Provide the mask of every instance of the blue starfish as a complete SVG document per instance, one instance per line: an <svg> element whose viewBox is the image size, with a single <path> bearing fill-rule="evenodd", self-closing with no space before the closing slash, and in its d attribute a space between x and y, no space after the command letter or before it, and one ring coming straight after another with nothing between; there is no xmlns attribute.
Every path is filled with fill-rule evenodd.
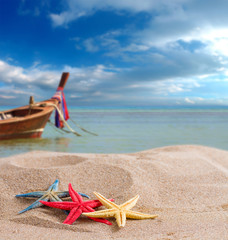
<svg viewBox="0 0 228 240"><path fill-rule="evenodd" d="M40 200L54 202L59 201L63 201L59 198L65 198L70 196L69 192L67 191L58 191L58 187L59 181L58 178L48 189L47 191L39 191L23 194L16 195L16 197L25 197L34 198L38 198L35 202L28 207L18 213L20 214L29 210L39 207L43 205L44 204L40 203ZM89 196L85 194L81 193L79 193L80 195L84 197L89 198ZM69 213L67 212L66 212L67 214Z"/></svg>

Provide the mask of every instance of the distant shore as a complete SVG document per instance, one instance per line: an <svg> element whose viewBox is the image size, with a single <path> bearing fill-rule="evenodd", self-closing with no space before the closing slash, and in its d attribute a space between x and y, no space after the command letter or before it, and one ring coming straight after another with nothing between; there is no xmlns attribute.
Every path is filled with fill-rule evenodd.
<svg viewBox="0 0 228 240"><path fill-rule="evenodd" d="M56 239L157 239L226 239L227 235L228 193L228 152L214 148L192 145L181 145L153 149L132 154L77 154L37 151L0 159L0 180L1 184L0 199L0 239ZM56 179L60 180L59 190L67 190L68 183L71 183L74 189L87 194L94 200L93 191L97 191L109 198L114 198L117 205L124 202L139 193L140 197L133 210L158 215L158 218L151 220L127 220L125 228L119 229L114 219L109 219L113 225L109 226L95 222L82 216L71 226L61 224L67 216L61 210L44 207L34 209L20 215L16 214L21 210L30 205L34 200L14 198L16 194L29 192L37 190L46 190Z"/></svg>

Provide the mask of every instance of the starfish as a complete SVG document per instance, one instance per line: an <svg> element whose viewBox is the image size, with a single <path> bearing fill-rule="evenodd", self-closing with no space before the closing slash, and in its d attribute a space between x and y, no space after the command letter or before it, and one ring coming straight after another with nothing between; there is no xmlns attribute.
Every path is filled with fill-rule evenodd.
<svg viewBox="0 0 228 240"><path fill-rule="evenodd" d="M65 202L67 201L61 202L51 202L39 201L43 204L47 206L61 209L66 210L70 210L70 212L68 216L63 223L66 224L71 224L78 219L79 216L84 212L93 212L96 210L92 209L100 206L103 204L98 200L93 200L83 201L82 197L73 189L71 183L69 183L69 193L73 202ZM109 221L105 219L96 218L88 217L91 219L95 221L104 223L110 225L112 225ZM110 200L113 201L113 199Z"/></svg>
<svg viewBox="0 0 228 240"><path fill-rule="evenodd" d="M100 194L95 192L94 193L95 195L103 205L107 207L108 209L103 210L94 212L92 213L83 213L83 215L91 217L99 218L102 217L115 217L117 223L119 227L124 227L126 223L126 218L139 219L147 219L151 218L152 219L157 217L157 215L154 215L146 214L130 210L130 209L134 207L140 195L136 195L135 197L120 205L118 205L110 201Z"/></svg>
<svg viewBox="0 0 228 240"><path fill-rule="evenodd" d="M18 213L20 214L29 210L42 206L42 203L40 203L40 200L51 201L51 202L62 201L60 198L65 198L70 196L68 191L58 191L58 187L59 181L58 178L48 189L47 191L39 191L16 195L16 197L25 197L34 198L38 198L35 202L28 207ZM83 195L81 196L85 197L89 198L89 196L85 194L81 193L78 194Z"/></svg>

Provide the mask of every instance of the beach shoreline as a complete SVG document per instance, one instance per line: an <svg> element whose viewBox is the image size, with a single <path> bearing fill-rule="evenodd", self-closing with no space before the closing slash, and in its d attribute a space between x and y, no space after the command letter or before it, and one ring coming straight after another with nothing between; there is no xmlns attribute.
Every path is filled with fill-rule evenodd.
<svg viewBox="0 0 228 240"><path fill-rule="evenodd" d="M220 149L194 145L179 145L152 149L140 152L125 154L106 154L68 153L37 151L16 155L5 158L0 158L1 169L0 174L1 187L0 196L0 239L49 239L69 239L77 237L81 239L227 239L228 189L227 179L228 175L228 152ZM116 203L120 204L139 194L140 198L133 210L151 214L157 214L158 218L143 220L132 220L128 219L124 228L118 228L114 218L107 219L112 222L112 227L104 224L95 222L85 217L81 217L71 225L62 224L66 216L61 210L45 207L34 209L19 215L17 213L31 204L35 199L15 198L15 195L40 190L46 190L57 179L59 179L59 190L67 190L69 182L75 190L87 194L94 200L93 191L99 192L107 198L114 198Z"/></svg>

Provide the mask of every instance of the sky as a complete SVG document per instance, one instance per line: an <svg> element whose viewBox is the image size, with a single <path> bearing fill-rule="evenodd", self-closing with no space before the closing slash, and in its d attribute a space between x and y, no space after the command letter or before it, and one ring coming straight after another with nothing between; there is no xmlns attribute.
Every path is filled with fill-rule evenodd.
<svg viewBox="0 0 228 240"><path fill-rule="evenodd" d="M19 106L28 104L30 94L38 101L50 98L54 93L60 79L62 72L70 72L70 77L65 88L65 93L68 104L72 106L107 107L116 107L131 106L142 107L173 106L228 106L228 16L227 12L228 4L227 0L118 0L0 0L0 106L7 105Z"/></svg>

